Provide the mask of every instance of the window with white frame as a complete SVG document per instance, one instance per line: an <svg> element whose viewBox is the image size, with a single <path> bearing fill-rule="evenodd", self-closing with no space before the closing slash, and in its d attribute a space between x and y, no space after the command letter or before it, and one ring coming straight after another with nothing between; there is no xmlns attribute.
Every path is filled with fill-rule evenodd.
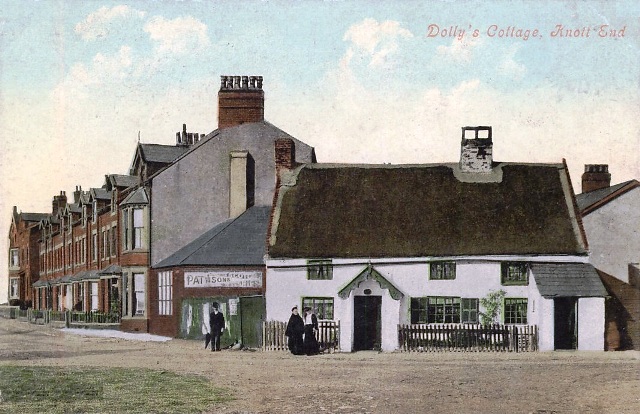
<svg viewBox="0 0 640 414"><path fill-rule="evenodd" d="M133 249L143 248L143 231L144 227L143 220L143 208L133 208L133 235L132 239L133 245Z"/></svg>
<svg viewBox="0 0 640 414"><path fill-rule="evenodd" d="M98 245L98 236L97 232L93 232L92 237L92 250L91 248L92 254L92 259L95 263L97 261L98 257L99 246Z"/></svg>
<svg viewBox="0 0 640 414"><path fill-rule="evenodd" d="M172 315L172 299L173 295L172 286L172 272L170 271L158 272L158 287L159 309L159 315Z"/></svg>
<svg viewBox="0 0 640 414"><path fill-rule="evenodd" d="M97 281L95 282L90 282L91 301L90 299L91 306L90 310L93 311L98 310L98 283Z"/></svg>
<svg viewBox="0 0 640 414"><path fill-rule="evenodd" d="M132 312L134 316L141 316L145 315L145 273L134 273L133 276L133 290L132 288L134 294L132 302L133 307Z"/></svg>
<svg viewBox="0 0 640 414"><path fill-rule="evenodd" d="M10 250L10 266L13 267L18 267L19 265L19 250L18 248L14 248Z"/></svg>
<svg viewBox="0 0 640 414"><path fill-rule="evenodd" d="M17 278L12 278L10 279L9 290L9 298L14 299L19 298L19 279Z"/></svg>
<svg viewBox="0 0 640 414"><path fill-rule="evenodd" d="M113 226L110 231L111 244L110 249L110 256L116 256L117 252L117 227Z"/></svg>
<svg viewBox="0 0 640 414"><path fill-rule="evenodd" d="M129 242L130 238L129 234L130 230L129 215L129 209L123 209L122 220L122 227L121 227L123 232L122 237L123 244L122 246L124 251L128 250L129 248Z"/></svg>

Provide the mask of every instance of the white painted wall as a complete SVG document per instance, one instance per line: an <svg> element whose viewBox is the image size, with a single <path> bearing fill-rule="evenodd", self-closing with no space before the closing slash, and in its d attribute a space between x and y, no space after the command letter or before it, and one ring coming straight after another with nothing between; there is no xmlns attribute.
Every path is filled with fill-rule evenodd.
<svg viewBox="0 0 640 414"><path fill-rule="evenodd" d="M373 267L406 296L396 301L374 281L365 282L351 292L347 299L341 299L337 293L365 269L368 263L349 260L334 259L333 280L307 280L306 260L279 260L271 259L267 261L266 286L266 314L268 320L288 321L292 305L301 305L302 297L334 297L334 317L341 322L341 337L340 346L342 351L351 351L353 342L353 295L363 295L364 288L372 289L372 295L382 295L382 350L389 351L397 349L397 325L410 323L410 298L428 296L453 296L465 298L482 298L491 291L503 289L507 292L506 297L528 299L528 324L537 324L540 330L541 350L553 350L553 300L543 298L539 293L532 274L528 286L502 286L500 281L501 275L501 259L489 258L473 259L467 258L457 261L456 280L429 280L429 265L426 260L418 261L372 261ZM529 258L509 258L513 260L533 261ZM576 257L573 261L584 261L583 257ZM550 258L538 258L546 261Z"/></svg>
<svg viewBox="0 0 640 414"><path fill-rule="evenodd" d="M591 263L597 268L623 281L628 283L628 263L640 263L640 187L630 191L583 217L583 224L588 239Z"/></svg>
<svg viewBox="0 0 640 414"><path fill-rule="evenodd" d="M578 303L578 350L600 351L604 351L605 312L605 298L579 298Z"/></svg>

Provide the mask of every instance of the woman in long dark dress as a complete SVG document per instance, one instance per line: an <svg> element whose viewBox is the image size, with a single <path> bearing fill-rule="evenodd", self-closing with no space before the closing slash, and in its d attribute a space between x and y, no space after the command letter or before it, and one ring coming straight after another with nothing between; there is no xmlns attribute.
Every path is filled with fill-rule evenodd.
<svg viewBox="0 0 640 414"><path fill-rule="evenodd" d="M312 312L310 307L305 307L303 321L304 319L304 350L307 355L313 355L318 354L319 350L319 345L315 336L318 329L318 324L316 315Z"/></svg>
<svg viewBox="0 0 640 414"><path fill-rule="evenodd" d="M297 306L292 308L292 312L286 329L285 334L288 338L288 347L292 354L296 355L300 355L304 354L303 336L304 332L304 323L302 317L299 315Z"/></svg>

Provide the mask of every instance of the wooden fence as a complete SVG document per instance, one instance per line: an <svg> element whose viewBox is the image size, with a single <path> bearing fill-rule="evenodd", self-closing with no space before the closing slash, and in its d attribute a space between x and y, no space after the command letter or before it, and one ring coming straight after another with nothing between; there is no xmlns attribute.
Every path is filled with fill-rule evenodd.
<svg viewBox="0 0 640 414"><path fill-rule="evenodd" d="M288 350L287 341L285 334L287 322L278 321L263 321L263 350L268 351L275 351ZM318 326L319 330L317 336L318 343L319 343L321 352L335 352L339 350L339 345L340 325L339 321L327 320L318 320Z"/></svg>
<svg viewBox="0 0 640 414"><path fill-rule="evenodd" d="M436 325L424 324L413 324L411 325L398 325L399 346L401 351L408 352L464 351L471 352L497 352L501 351L516 352L530 352L538 350L538 331L537 326L506 325L495 325L441 324Z"/></svg>

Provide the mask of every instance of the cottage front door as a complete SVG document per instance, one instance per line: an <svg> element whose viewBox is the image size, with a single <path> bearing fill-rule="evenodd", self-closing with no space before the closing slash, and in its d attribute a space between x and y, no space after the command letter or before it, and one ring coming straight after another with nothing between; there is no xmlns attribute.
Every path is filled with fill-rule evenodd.
<svg viewBox="0 0 640 414"><path fill-rule="evenodd" d="M353 347L354 351L380 349L381 345L381 310L382 296L354 296L354 343Z"/></svg>
<svg viewBox="0 0 640 414"><path fill-rule="evenodd" d="M554 332L554 348L558 350L566 350L577 349L578 345L577 318L577 298L570 297L554 298L554 323L555 327Z"/></svg>

